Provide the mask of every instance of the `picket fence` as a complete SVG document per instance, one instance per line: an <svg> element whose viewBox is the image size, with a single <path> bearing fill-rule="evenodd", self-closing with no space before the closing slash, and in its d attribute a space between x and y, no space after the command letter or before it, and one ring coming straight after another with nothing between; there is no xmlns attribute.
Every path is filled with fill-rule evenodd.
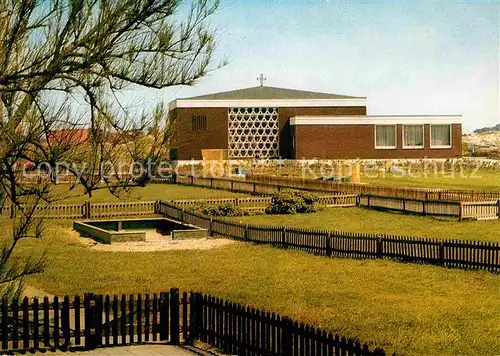
<svg viewBox="0 0 500 356"><path fill-rule="evenodd" d="M157 201L124 202L112 203L92 203L88 201L80 204L52 205L39 205L35 207L35 211L33 215L38 218L56 219L95 218L101 218L121 216L147 216L155 214ZM11 218L20 213L18 208L11 206L4 206L0 211L0 216ZM32 207L27 206L22 208L27 212L31 211Z"/></svg>
<svg viewBox="0 0 500 356"><path fill-rule="evenodd" d="M339 197L338 200L345 199L351 200L344 205L336 203L330 206L349 206L356 197L356 206L392 210L421 215L433 215L454 217L461 221L465 219L474 219L481 220L500 219L500 200L478 201L462 201L454 200L460 197L450 193L440 194L445 191L417 188L394 188L397 193L392 194L392 187L388 190L384 187L375 186L374 191L382 194L366 193L365 190L371 192L371 189L363 189L361 193L351 194L337 190L338 186L351 183L335 183L312 180L297 180L292 179L286 180L282 178L254 175L249 178L267 180L264 182L248 180L195 176L177 176L175 181L180 184L205 187L216 189L225 189L233 191L249 192L255 194L272 194L287 189L300 189ZM361 185L365 187L374 187L371 185ZM451 197L450 201L444 199ZM440 193L435 195L429 193Z"/></svg>
<svg viewBox="0 0 500 356"><path fill-rule="evenodd" d="M500 200L500 190L495 191L483 190L461 190L406 187L383 186L372 184L340 182L328 181L294 177L280 177L265 175L250 175L245 178L248 180L261 183L279 185L283 187L321 190L332 191L356 194L366 194L379 196L394 197L432 201L459 201L463 202L468 201L478 202L485 201Z"/></svg>
<svg viewBox="0 0 500 356"><path fill-rule="evenodd" d="M278 247L299 250L329 257L372 258L387 258L410 262L435 264L443 267L467 269L480 269L500 273L500 243L446 239L442 240L418 237L370 234L295 228L283 226L251 225L221 219L217 219L192 212L169 202L160 201L158 205L159 213L171 218L207 229L212 236L219 236L249 242L267 244Z"/></svg>
<svg viewBox="0 0 500 356"><path fill-rule="evenodd" d="M401 211L405 213L409 213L423 215L431 215L455 217L460 221L467 219L485 220L500 219L500 199L495 201L473 202L441 201L415 199L381 196L366 194L360 194L358 198L358 206L369 208L374 208Z"/></svg>
<svg viewBox="0 0 500 356"><path fill-rule="evenodd" d="M384 351L377 348L371 351L367 344L362 345L355 339L347 339L307 325L299 324L291 319L196 292L180 294L178 289L173 288L158 294L107 296L86 293L83 298L76 296L71 299L66 295L61 301L56 295L50 303L48 296L41 300L24 298L22 302L2 300L0 307L1 316L0 335L2 353L55 350L71 351L159 342L175 345L192 343L199 340L228 354L247 355L367 355L385 355Z"/></svg>

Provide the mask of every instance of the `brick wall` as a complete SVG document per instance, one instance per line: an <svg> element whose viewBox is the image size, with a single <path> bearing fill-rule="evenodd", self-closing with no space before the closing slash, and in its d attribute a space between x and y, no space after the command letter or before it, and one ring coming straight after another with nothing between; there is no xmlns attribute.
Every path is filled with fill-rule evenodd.
<svg viewBox="0 0 500 356"><path fill-rule="evenodd" d="M173 147L178 148L178 159L183 160L193 159L198 160L202 159L201 149L228 149L228 137L227 108L176 108L171 112L172 118L176 121L173 140ZM280 154L284 158L291 158L292 152L292 145L290 127L288 123L290 117L299 115L332 116L361 115L366 115L366 107L297 107L295 108L279 108ZM196 115L206 115L207 119L207 129L204 131L192 131L192 117Z"/></svg>
<svg viewBox="0 0 500 356"><path fill-rule="evenodd" d="M453 124L452 129L452 149L430 149L430 125L424 125L424 149L403 149L402 130L402 125L397 125L397 149L375 149L375 138L374 125L300 125L291 127L295 137L295 147L292 151L291 158L302 159L320 158L325 159L353 159L357 158L372 159L410 158L452 158L461 156L462 129L460 124Z"/></svg>

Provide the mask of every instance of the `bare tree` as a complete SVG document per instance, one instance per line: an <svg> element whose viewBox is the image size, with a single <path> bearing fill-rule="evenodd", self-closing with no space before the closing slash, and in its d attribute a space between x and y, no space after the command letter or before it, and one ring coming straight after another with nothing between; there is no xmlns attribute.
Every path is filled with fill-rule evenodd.
<svg viewBox="0 0 500 356"><path fill-rule="evenodd" d="M36 206L53 200L51 189L54 180L47 179L34 181L23 174L27 166L36 166L43 163L51 173L60 168L60 161L70 165L65 170L74 175L89 195L98 188L102 178L103 162L127 162L163 159L167 153L169 134L172 124L164 107L158 106L150 113L146 112L138 118L117 99L124 88L148 88L159 89L179 85L192 85L208 73L223 64L214 60L215 33L208 21L218 8L218 1L196 0L190 5L175 0L0 0L0 188L2 204L10 204L15 208L16 216L11 240L4 248L0 257L0 294L13 293L24 276L39 272L43 265L43 256L35 260L21 261L13 257L13 252L19 240L26 238L39 238L42 234L42 225L36 217ZM121 186L126 186L118 174L114 182ZM146 126L150 128L149 134L139 138Z"/></svg>

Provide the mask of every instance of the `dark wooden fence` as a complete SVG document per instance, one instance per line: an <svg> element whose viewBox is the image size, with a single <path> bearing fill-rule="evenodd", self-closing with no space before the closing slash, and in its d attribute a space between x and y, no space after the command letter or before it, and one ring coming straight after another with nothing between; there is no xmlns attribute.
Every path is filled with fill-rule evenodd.
<svg viewBox="0 0 500 356"><path fill-rule="evenodd" d="M43 300L24 298L21 303L3 300L1 306L1 342L3 351L46 350L92 349L102 346L112 346L125 345L153 341L170 341L174 342L179 340L179 318L174 317L179 313L179 299L178 291L173 289L169 293L139 295L105 297L91 294L87 294L82 298L76 296L71 299L66 295L62 300L55 296L51 302L46 296Z"/></svg>
<svg viewBox="0 0 500 356"><path fill-rule="evenodd" d="M167 292L151 295L105 296L88 293L82 298L76 296L71 299L67 296L61 299L54 297L51 303L48 298L8 302L4 300L0 304L1 311L0 339L2 353L53 350L71 351L159 342L177 345L181 343L190 344L197 339L227 353L242 355L310 355L355 355L385 355L382 349L370 350L367 344L362 345L358 342L295 322L289 319L199 293L181 293L174 288Z"/></svg>
<svg viewBox="0 0 500 356"><path fill-rule="evenodd" d="M500 243L446 239L435 239L381 234L381 235L295 228L283 226L271 226L249 225L201 215L160 200L158 208L160 213L172 218L207 229L212 236L219 236L249 242L267 244L282 248L289 248L330 257L373 258L389 258L408 262L427 263L453 268L486 270L492 272L500 272Z"/></svg>
<svg viewBox="0 0 500 356"><path fill-rule="evenodd" d="M212 296L199 293L191 293L191 337L213 346L226 354L237 355L319 355L327 356L342 355L385 355L384 350L376 348L372 352L367 344L362 345L358 340L349 339L294 321L290 318L229 302Z"/></svg>

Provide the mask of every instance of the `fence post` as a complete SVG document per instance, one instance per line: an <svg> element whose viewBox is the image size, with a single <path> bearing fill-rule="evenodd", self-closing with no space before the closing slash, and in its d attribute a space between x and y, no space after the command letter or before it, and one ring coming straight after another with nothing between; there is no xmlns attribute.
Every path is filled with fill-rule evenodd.
<svg viewBox="0 0 500 356"><path fill-rule="evenodd" d="M232 179L230 182L230 191L233 191L234 189L234 182Z"/></svg>
<svg viewBox="0 0 500 356"><path fill-rule="evenodd" d="M199 294L196 292L190 292L190 308L189 321L190 325L189 330L189 340L191 344L196 340L197 340L199 336L198 332L199 326L199 320L201 320L201 316L200 314L198 302Z"/></svg>
<svg viewBox="0 0 500 356"><path fill-rule="evenodd" d="M210 177L210 188L213 188L213 177Z"/></svg>
<svg viewBox="0 0 500 356"><path fill-rule="evenodd" d="M184 216L185 210L186 209L182 208L180 217L180 221L183 222L184 222Z"/></svg>
<svg viewBox="0 0 500 356"><path fill-rule="evenodd" d="M282 248L288 248L288 244L286 238L286 227L284 226L282 227L281 236L282 243Z"/></svg>
<svg viewBox="0 0 500 356"><path fill-rule="evenodd" d="M370 209L370 199L371 201L370 197L371 197L369 193L367 196L367 208Z"/></svg>
<svg viewBox="0 0 500 356"><path fill-rule="evenodd" d="M403 212L406 212L406 198L404 197L402 198Z"/></svg>
<svg viewBox="0 0 500 356"><path fill-rule="evenodd" d="M382 239L381 237L377 237L376 250L376 254L379 259L383 257L383 248Z"/></svg>
<svg viewBox="0 0 500 356"><path fill-rule="evenodd" d="M444 266L445 265L444 248L444 241L441 240L439 244L439 262L440 266Z"/></svg>
<svg viewBox="0 0 500 356"><path fill-rule="evenodd" d="M423 200L422 203L422 215L425 216L426 214L426 200Z"/></svg>
<svg viewBox="0 0 500 356"><path fill-rule="evenodd" d="M161 292L160 295L160 308L159 312L160 316L160 326L159 324L160 330L160 341L165 341L169 339L168 331L169 329L169 307L170 309L169 300L169 293L167 292Z"/></svg>
<svg viewBox="0 0 500 356"><path fill-rule="evenodd" d="M193 186L194 184L194 176L190 175L192 176L189 176L191 181L190 180L190 185Z"/></svg>
<svg viewBox="0 0 500 356"><path fill-rule="evenodd" d="M91 203L90 201L86 201L85 204L85 218L90 219L92 217L91 208Z"/></svg>
<svg viewBox="0 0 500 356"><path fill-rule="evenodd" d="M332 233L327 233L326 236L326 255L329 257L331 257L332 253L331 239Z"/></svg>
<svg viewBox="0 0 500 356"><path fill-rule="evenodd" d="M282 319L282 354L285 355L293 355L293 333L292 326L293 326L292 322L289 317L284 316Z"/></svg>
<svg viewBox="0 0 500 356"><path fill-rule="evenodd" d="M209 229L208 233L210 237L213 237L213 217L210 217L209 224Z"/></svg>
<svg viewBox="0 0 500 356"><path fill-rule="evenodd" d="M356 200L355 200L357 208L358 207L360 206L360 202L361 198L360 200L361 197L359 193L357 196L356 194Z"/></svg>
<svg viewBox="0 0 500 356"><path fill-rule="evenodd" d="M463 205L464 207L463 202L459 202L459 213L458 220L460 223L463 219L463 208L464 210Z"/></svg>
<svg viewBox="0 0 500 356"><path fill-rule="evenodd" d="M497 202L497 214L499 220L500 218L500 198Z"/></svg>
<svg viewBox="0 0 500 356"><path fill-rule="evenodd" d="M179 290L176 288L172 288L170 291L170 341L172 345L179 345L180 328L179 321Z"/></svg>
<svg viewBox="0 0 500 356"><path fill-rule="evenodd" d="M257 183L255 182L253 182L253 193L256 193L256 187Z"/></svg>
<svg viewBox="0 0 500 356"><path fill-rule="evenodd" d="M86 350L92 350L96 348L95 331L95 304L94 295L91 293L86 293L84 296L84 311L85 327L84 332L85 342L85 346L84 346Z"/></svg>
<svg viewBox="0 0 500 356"><path fill-rule="evenodd" d="M244 236L244 241L248 241L249 239L249 225L247 224L245 225Z"/></svg>

